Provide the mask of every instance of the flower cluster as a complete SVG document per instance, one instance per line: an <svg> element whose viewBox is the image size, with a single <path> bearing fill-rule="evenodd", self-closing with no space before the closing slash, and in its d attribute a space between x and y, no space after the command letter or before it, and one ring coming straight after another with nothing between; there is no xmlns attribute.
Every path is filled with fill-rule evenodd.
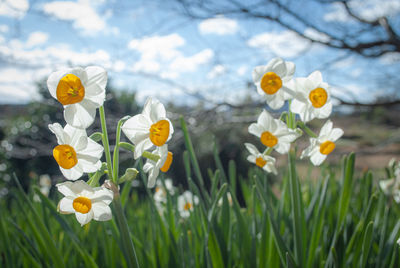
<svg viewBox="0 0 400 268"><path fill-rule="evenodd" d="M265 148L261 153L254 144L244 143L250 154L247 159L267 172L276 174L275 162L275 158L269 155L274 150L280 154L288 154L291 144L305 132L310 136L310 145L301 153L301 158L309 157L312 163L317 166L321 164L336 146L335 142L343 135L343 131L338 128L333 128L331 120L328 120L323 126L318 136L307 127L306 123L316 118L321 119L325 119L329 117L332 111L332 105L329 85L323 81L321 73L317 70L306 77L293 78L295 70L295 64L291 62L286 62L280 58L274 58L266 66L257 66L253 71L253 81L257 89L258 94L263 97L270 108L275 109L281 109L288 100L288 111L283 113L279 119L275 119L267 110L263 110L259 116L256 123L252 123L248 129L249 133L255 135L260 141ZM296 113L300 119L296 122Z"/></svg>
<svg viewBox="0 0 400 268"><path fill-rule="evenodd" d="M103 67L91 66L84 69L79 67L56 71L49 76L47 83L50 94L64 106L64 118L67 123L64 127L57 123L49 124L50 131L56 135L58 145L53 149L53 156L59 166L61 172L68 181L56 185L58 191L64 195L58 206L59 213L68 214L75 214L78 221L82 226L92 220L103 221L110 220L112 216L109 206L115 194L119 194L117 185L125 181L134 179L138 173L136 169L128 168L124 175L119 177L117 163L111 164L111 158L105 124L105 118L103 104L106 96L107 74ZM120 135L121 128L133 145L127 144L129 150L133 151L135 160L142 156L149 158L143 170L149 174L148 187L153 187L160 170L166 173L172 162L172 153L168 152L167 141L171 138L173 131L172 123L166 117L166 112L164 107L159 101L150 99L146 103L141 114L131 117L125 117L120 120L122 127L117 128L117 135ZM102 120L103 133L94 133L101 138L96 139L88 136L86 130L94 122L98 107L100 111L100 116ZM98 186L101 176L107 173L111 181L102 186ZM85 173L89 175L89 181L79 180ZM101 158L105 152L107 163L102 163ZM152 147L156 147L154 151L148 152ZM102 140L103 146L96 142ZM114 151L113 154L118 156L118 151ZM116 170L115 175L112 169Z"/></svg>

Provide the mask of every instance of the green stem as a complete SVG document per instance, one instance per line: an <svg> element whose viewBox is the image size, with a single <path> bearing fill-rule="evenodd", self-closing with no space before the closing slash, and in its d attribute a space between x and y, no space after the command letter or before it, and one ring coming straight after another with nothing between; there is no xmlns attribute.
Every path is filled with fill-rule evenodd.
<svg viewBox="0 0 400 268"><path fill-rule="evenodd" d="M140 267L138 261L136 253L131 237L126 219L123 210L120 195L117 186L113 185L114 197L113 204L116 218L120 233L120 238L122 242L122 248L129 268L130 267Z"/></svg>
<svg viewBox="0 0 400 268"><path fill-rule="evenodd" d="M313 132L310 128L306 126L304 122L300 121L296 123L298 124L297 125L306 132L309 136L313 138L317 138L318 136L317 134Z"/></svg>
<svg viewBox="0 0 400 268"><path fill-rule="evenodd" d="M143 157L147 158L156 162L160 159L160 156L149 152L148 151L144 151L142 154ZM124 149L134 152L135 148L135 146L129 143L125 142L119 142L119 146Z"/></svg>
<svg viewBox="0 0 400 268"><path fill-rule="evenodd" d="M116 182L119 176L119 153L120 141L121 131L121 127L124 122L129 119L129 116L127 116L119 120L117 127L116 134L116 138L115 147L113 153L113 177L115 181L113 182Z"/></svg>
<svg viewBox="0 0 400 268"><path fill-rule="evenodd" d="M108 176L111 181L115 182L116 180L117 179L113 178L112 168L111 161L111 156L110 152L108 136L106 122L104 108L102 105L99 109L101 122L102 132L102 141L105 153L107 165Z"/></svg>
<svg viewBox="0 0 400 268"><path fill-rule="evenodd" d="M268 147L263 153L263 155L270 155L272 153L273 149L272 147Z"/></svg>

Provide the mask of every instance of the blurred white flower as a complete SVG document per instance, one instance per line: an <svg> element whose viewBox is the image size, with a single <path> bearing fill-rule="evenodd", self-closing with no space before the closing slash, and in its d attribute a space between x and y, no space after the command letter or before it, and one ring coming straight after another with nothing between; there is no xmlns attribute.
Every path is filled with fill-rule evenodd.
<svg viewBox="0 0 400 268"><path fill-rule="evenodd" d="M83 129L75 128L67 124L63 129L59 123L55 123L53 124L49 124L49 129L56 135L58 144L53 150L53 155L59 166L61 171L66 178L70 180L76 180L81 177L85 173L95 172L101 168L101 163L100 159L103 153L103 147L91 139L87 137L86 131Z"/></svg>
<svg viewBox="0 0 400 268"><path fill-rule="evenodd" d="M301 155L301 160L305 157L310 157L311 162L316 166L319 166L326 158L335 148L336 146L335 142L343 135L343 130L339 128L332 128L333 124L329 119L323 126L318 137L316 138L310 138L310 146L303 151Z"/></svg>
<svg viewBox="0 0 400 268"><path fill-rule="evenodd" d="M140 157L145 150L150 149L154 145L159 147L164 145L171 137L174 131L172 124L169 119L166 118L166 111L162 103L155 99L149 98L145 104L142 113L132 117L125 122L121 128L124 133L135 146L134 157L136 159Z"/></svg>
<svg viewBox="0 0 400 268"><path fill-rule="evenodd" d="M164 180L165 186L165 188L163 183L159 178L156 182L156 186L154 196L154 200L159 203L166 203L167 199L167 191L171 196L175 194L175 188L171 179L166 179Z"/></svg>
<svg viewBox="0 0 400 268"><path fill-rule="evenodd" d="M291 129L289 129L285 123L278 119L274 119L265 109L258 118L257 123L253 123L249 126L248 131L252 134L260 138L262 144L270 148L274 148L277 152L281 154L285 154L289 151L291 143L301 136L301 132Z"/></svg>
<svg viewBox="0 0 400 268"><path fill-rule="evenodd" d="M276 159L268 155L265 155L259 152L257 148L252 144L248 143L245 143L245 145L250 154L247 158L248 161L255 164L264 170L269 173L277 174L277 169L276 171L275 165Z"/></svg>
<svg viewBox="0 0 400 268"><path fill-rule="evenodd" d="M382 191L387 195L392 196L396 203L400 203L400 162L396 163L395 161L391 161L389 164L389 168L394 168L394 178L387 179L379 181L379 185Z"/></svg>
<svg viewBox="0 0 400 268"><path fill-rule="evenodd" d="M300 118L303 122L307 122L315 118L323 119L328 117L331 113L332 109L332 104L330 100L330 91L328 83L323 82L322 75L319 71L315 71L306 78L296 78L292 84L295 92L295 97L291 103L290 110L294 113L299 114Z"/></svg>
<svg viewBox="0 0 400 268"><path fill-rule="evenodd" d="M193 211L194 207L195 204L196 206L199 202L199 201L198 197L194 195L189 191L185 191L182 195L178 196L178 210L182 218L186 218L190 216L190 212Z"/></svg>
<svg viewBox="0 0 400 268"><path fill-rule="evenodd" d="M93 123L96 115L96 109L103 105L105 98L105 89L107 82L107 73L103 68L95 66L90 66L84 69L79 67L57 71L52 73L47 80L47 84L50 94L64 106L64 118L68 124L77 128L87 128Z"/></svg>
<svg viewBox="0 0 400 268"><path fill-rule="evenodd" d="M231 195L229 191L226 195L227 195L227 198L229 206L232 206L233 204L232 196ZM221 197L218 201L218 206L222 206L223 204L223 197Z"/></svg>
<svg viewBox="0 0 400 268"><path fill-rule="evenodd" d="M293 75L295 71L295 64L292 62L286 62L279 58L275 58L270 61L264 66L257 66L253 71L252 75L253 81L257 88L257 92L262 96L264 96L268 105L273 109L278 109L282 107L285 101L292 98L292 91L288 86L287 88L287 83L291 80Z"/></svg>
<svg viewBox="0 0 400 268"><path fill-rule="evenodd" d="M63 194L65 197L61 199L58 205L58 211L63 214L70 214L75 213L76 218L82 227L93 219L97 221L106 221L112 219L112 213L109 205L113 199L113 192L110 190L103 187L97 187L93 188L83 181L79 180L74 182L66 182L58 184L56 186L59 192Z"/></svg>
<svg viewBox="0 0 400 268"><path fill-rule="evenodd" d="M154 187L156 182L157 176L159 175L159 171L166 172L168 171L171 165L173 160L173 153L168 151L168 146L169 145L165 144L163 146L159 147L157 147L153 152L152 150L152 154L158 155L160 157L158 161L156 162L150 159L147 159L146 163L143 167L143 171L147 173L148 173L148 182L147 187L150 188Z"/></svg>

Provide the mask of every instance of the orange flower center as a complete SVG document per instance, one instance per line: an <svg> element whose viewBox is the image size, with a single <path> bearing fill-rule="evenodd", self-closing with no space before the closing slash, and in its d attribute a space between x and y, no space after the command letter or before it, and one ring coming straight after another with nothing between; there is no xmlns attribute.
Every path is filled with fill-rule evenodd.
<svg viewBox="0 0 400 268"><path fill-rule="evenodd" d="M259 158L256 158L256 165L261 168L262 168L266 165L267 161L261 157L257 157Z"/></svg>
<svg viewBox="0 0 400 268"><path fill-rule="evenodd" d="M188 211L188 210L192 209L193 205L189 202L187 202L184 206L184 210Z"/></svg>
<svg viewBox="0 0 400 268"><path fill-rule="evenodd" d="M272 72L267 72L262 77L260 85L262 90L267 94L272 95L276 93L282 86L282 81L281 79L276 73Z"/></svg>
<svg viewBox="0 0 400 268"><path fill-rule="evenodd" d="M312 104L315 108L319 108L323 107L326 103L327 101L328 95L325 89L321 88L317 88L313 90L312 90L309 95L309 98Z"/></svg>
<svg viewBox="0 0 400 268"><path fill-rule="evenodd" d="M65 169L69 169L73 167L77 164L78 161L76 153L74 149L74 148L69 145L63 144L65 145L60 145L56 146L53 150L53 156L57 162L59 166L60 166Z"/></svg>
<svg viewBox="0 0 400 268"><path fill-rule="evenodd" d="M334 142L328 141L326 141L320 145L320 153L326 155L330 154L335 148L336 147Z"/></svg>
<svg viewBox="0 0 400 268"><path fill-rule="evenodd" d="M263 144L268 147L273 147L277 144L278 140L276 136L275 136L271 133L268 131L266 131L261 134L261 138L260 139L262 143Z"/></svg>
<svg viewBox="0 0 400 268"><path fill-rule="evenodd" d="M78 197L73 200L73 206L74 210L83 214L84 214L88 213L91 209L92 205L91 200L85 197Z"/></svg>
<svg viewBox="0 0 400 268"><path fill-rule="evenodd" d="M67 74L59 81L56 92L57 98L60 103L64 105L67 105L77 103L82 101L85 95L85 89L81 82L80 78L73 74Z"/></svg>
<svg viewBox="0 0 400 268"><path fill-rule="evenodd" d="M149 130L150 134L150 139L153 144L157 146L161 146L165 144L169 136L170 130L170 125L168 121L166 120L160 120L152 125Z"/></svg>
<svg viewBox="0 0 400 268"><path fill-rule="evenodd" d="M172 152L168 152L166 160L164 164L160 169L162 172L167 172L169 169L172 163L173 159L173 154Z"/></svg>

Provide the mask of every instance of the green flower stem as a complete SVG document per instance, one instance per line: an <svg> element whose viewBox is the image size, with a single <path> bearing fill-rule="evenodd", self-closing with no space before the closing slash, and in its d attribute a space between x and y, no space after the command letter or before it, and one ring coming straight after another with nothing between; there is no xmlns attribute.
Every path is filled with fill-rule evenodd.
<svg viewBox="0 0 400 268"><path fill-rule="evenodd" d="M104 174L107 167L107 165L106 163L102 163L102 165L100 169L91 176L87 183L89 185L93 187L97 187L99 185L99 181L100 179Z"/></svg>
<svg viewBox="0 0 400 268"><path fill-rule="evenodd" d="M127 116L119 120L117 127L116 134L116 140L115 147L113 153L113 177L115 181L114 181L115 183L118 179L119 175L119 149L120 145L121 127L122 125L128 118L129 120L129 116Z"/></svg>
<svg viewBox="0 0 400 268"><path fill-rule="evenodd" d="M144 151L142 155L142 156L151 160L155 162L157 162L160 158L160 156L149 152L148 151ZM121 148L134 152L135 146L129 143L124 142L120 142L119 145Z"/></svg>
<svg viewBox="0 0 400 268"><path fill-rule="evenodd" d="M290 108L291 104L291 100L289 100L288 113L288 118L287 122L288 128L295 129L296 124L295 115L295 114L291 112Z"/></svg>
<svg viewBox="0 0 400 268"><path fill-rule="evenodd" d="M99 109L101 122L102 132L102 141L105 153L106 158L108 175L110 180L114 182L116 181L116 178L113 178L112 166L111 161L111 157L109 145L108 135L107 131L105 115L104 108L102 105Z"/></svg>
<svg viewBox="0 0 400 268"><path fill-rule="evenodd" d="M123 251L128 267L140 267L138 261L136 253L131 237L126 219L124 214L120 196L118 188L115 184L110 184L112 185L111 189L114 193L114 198L113 202L114 210L118 226L120 233L120 237Z"/></svg>
<svg viewBox="0 0 400 268"><path fill-rule="evenodd" d="M300 121L296 123L298 124L297 125L306 132L309 136L313 138L317 138L318 136L318 135L314 133L311 129L306 126L304 122Z"/></svg>

